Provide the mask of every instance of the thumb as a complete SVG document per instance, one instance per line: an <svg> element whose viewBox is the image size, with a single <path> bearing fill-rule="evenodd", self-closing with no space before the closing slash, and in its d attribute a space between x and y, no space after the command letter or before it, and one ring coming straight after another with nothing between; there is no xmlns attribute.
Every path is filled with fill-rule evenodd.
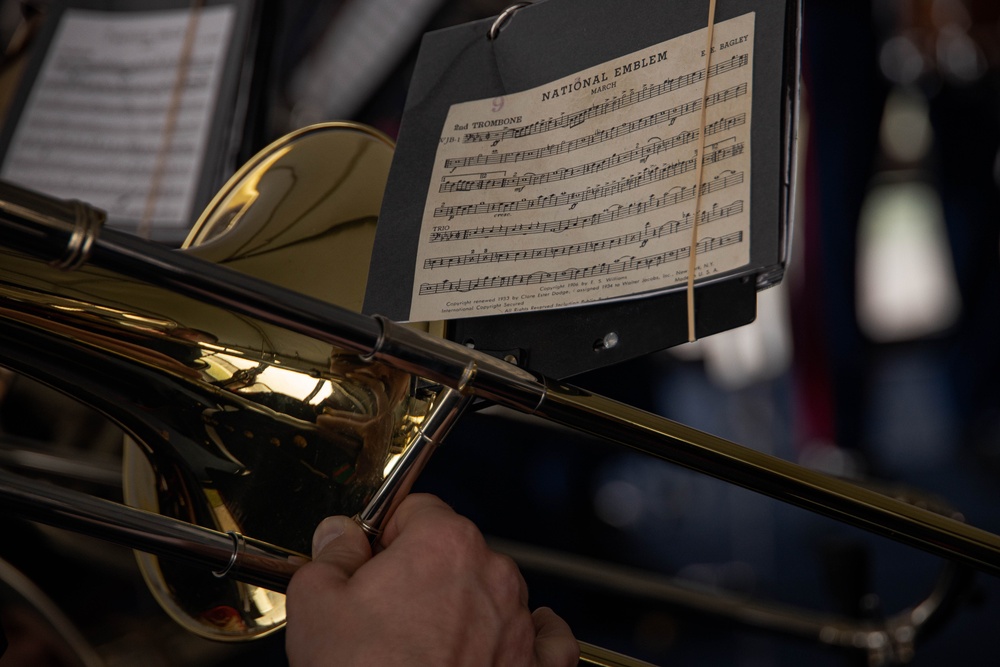
<svg viewBox="0 0 1000 667"><path fill-rule="evenodd" d="M330 631L331 609L336 608L338 593L343 592L354 573L371 558L371 549L364 533L354 521L344 516L333 516L323 520L314 532L312 550L313 560L306 563L293 574L287 589L287 620L286 648L290 665L323 665L324 643L318 639Z"/></svg>
<svg viewBox="0 0 1000 667"><path fill-rule="evenodd" d="M345 580L354 574L354 572L372 557L372 551L366 534L353 520L345 516L333 516L325 519L317 526L313 538L312 551L313 561L334 566L343 576Z"/></svg>
<svg viewBox="0 0 1000 667"><path fill-rule="evenodd" d="M546 667L553 667L567 665L575 665L579 662L580 650L579 645L567 623L553 611L545 606L535 610L532 614L536 632L535 654L539 665Z"/></svg>

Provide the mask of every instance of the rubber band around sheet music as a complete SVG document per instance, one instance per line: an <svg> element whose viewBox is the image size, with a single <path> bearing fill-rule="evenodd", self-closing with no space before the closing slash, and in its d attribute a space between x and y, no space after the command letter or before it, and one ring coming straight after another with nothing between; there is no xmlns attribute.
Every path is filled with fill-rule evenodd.
<svg viewBox="0 0 1000 667"><path fill-rule="evenodd" d="M499 35L503 27L513 16L516 12L533 3L529 2L519 2L505 8L497 17L491 26L487 34L489 40L495 40Z"/></svg>
<svg viewBox="0 0 1000 667"><path fill-rule="evenodd" d="M695 320L694 289L698 233L698 221L701 211L702 184L704 160L705 139L707 120L707 99L715 18L716 0L710 0L707 28L704 84L702 100L696 169L696 184L695 207L693 219L687 282L687 302L688 342L696 341Z"/></svg>
<svg viewBox="0 0 1000 667"><path fill-rule="evenodd" d="M204 7L204 0L193 0L179 57L177 73L171 93L161 144L156 156L149 194L147 195L143 213L137 232L140 237L148 239L151 235L156 206L158 202L176 128L194 49L194 44L197 33L201 11Z"/></svg>
<svg viewBox="0 0 1000 667"><path fill-rule="evenodd" d="M716 0L709 0L709 13L708 17L705 56L705 70L700 121L696 170L695 208L693 218L687 282L687 307L688 341L693 343L696 339L694 289L698 234L698 221L701 211L705 139L707 120L707 99L716 9ZM505 8L497 17L489 29L487 36L490 41L496 40L504 26L516 12L533 3L529 2L519 2Z"/></svg>

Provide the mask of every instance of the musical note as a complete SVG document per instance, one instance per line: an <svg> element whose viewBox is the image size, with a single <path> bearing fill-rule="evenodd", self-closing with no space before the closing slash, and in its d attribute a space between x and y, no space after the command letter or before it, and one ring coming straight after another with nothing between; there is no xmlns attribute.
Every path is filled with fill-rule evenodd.
<svg viewBox="0 0 1000 667"><path fill-rule="evenodd" d="M638 201L621 206L611 207L592 215L543 222L519 223L512 225L493 225L461 230L432 232L427 241L431 243L544 233L559 233L574 229L580 229L613 222L627 218L653 212L676 204L694 200L696 189L692 186L672 189L661 196ZM703 184L701 188L703 196L721 191L726 188L743 184L744 180L743 172L733 172L719 175Z"/></svg>
<svg viewBox="0 0 1000 667"><path fill-rule="evenodd" d="M462 143L491 142L497 143L504 140L522 138L555 130L575 127L589 120L614 113L705 80L703 68L674 79L667 79L658 84L642 88L640 91L633 90L599 104L595 104L584 110L574 114L541 120L525 126L492 131L466 133L462 139ZM712 66L709 71L710 78L746 65L750 59L747 53ZM746 94L746 83L705 98L709 106ZM701 110L701 100L697 99L675 110L676 116Z"/></svg>
<svg viewBox="0 0 1000 667"><path fill-rule="evenodd" d="M451 292L468 292L517 286L534 285L571 281L627 273L655 268L665 264L688 258L690 254L690 246L641 257L631 256L620 257L610 262L603 262L586 267L573 267L553 272L539 271L528 274L522 274L483 276L472 279L453 281L443 280L436 283L422 283L419 287L419 295L430 295ZM720 237L711 237L701 240L697 245L697 255L703 255L727 246L742 243L744 235L743 230Z"/></svg>
<svg viewBox="0 0 1000 667"><path fill-rule="evenodd" d="M490 99L452 106L431 166L414 273L411 319L454 318L471 310L483 315L562 306L665 289L679 289L686 282L690 257L697 256L696 279L734 271L750 263L751 137L754 14L750 13L717 24L718 39L741 45L711 65L708 80L703 67L692 68L691 61L667 56L705 47L694 32L535 89L505 95L502 113L494 114ZM687 236L696 224L700 231L695 253ZM580 79L599 83L591 89L576 86ZM697 216L694 207L697 194L702 195ZM650 54L665 54L653 62Z"/></svg>
<svg viewBox="0 0 1000 667"><path fill-rule="evenodd" d="M609 142L632 133L643 131L677 118L677 108L662 110L635 120L627 121L609 129L599 129L589 135L539 148L505 153L478 154L473 156L451 158L444 160L444 168L451 170L463 168L496 165L550 158L580 150L605 142ZM706 126L706 136L729 130L746 122L746 113L741 113L731 117L725 117Z"/></svg>
<svg viewBox="0 0 1000 667"><path fill-rule="evenodd" d="M639 243L643 248L651 240L659 239L686 229L690 229L692 223L690 215L686 214L681 220L673 220L654 226L647 223L643 230L606 238L558 246L523 249L475 252L462 255L426 258L422 266L426 269L434 269L510 261L543 260L583 253L591 253ZM698 224L703 225L743 213L743 201L739 200L725 206L716 205L709 211L701 211Z"/></svg>
<svg viewBox="0 0 1000 667"><path fill-rule="evenodd" d="M553 171L536 174L528 174L518 177L501 177L472 180L459 176L442 183L439 189L440 193L503 188L520 188L546 184L583 176L591 175L635 161L644 161L651 157L697 140L698 132L685 131L670 138L649 144L620 154L616 153L585 164L559 168Z"/></svg>

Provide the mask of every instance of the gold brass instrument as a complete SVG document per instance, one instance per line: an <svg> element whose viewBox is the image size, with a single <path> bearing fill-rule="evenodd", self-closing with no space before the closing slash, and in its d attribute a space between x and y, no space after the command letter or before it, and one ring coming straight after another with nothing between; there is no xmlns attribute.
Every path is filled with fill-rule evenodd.
<svg viewBox="0 0 1000 667"><path fill-rule="evenodd" d="M125 455L125 498L130 505L235 534L250 534L295 552L308 552L309 527L332 512L359 513L415 442L415 436L434 408L434 394L417 387L406 372L371 364L300 335L92 268L32 277L37 262L13 255L4 255L3 317L16 329L7 330L6 363L80 397L121 425L132 438ZM217 214L198 227L200 255L255 273L262 258L273 266L294 262L294 270L283 270L290 288L358 308L363 294L346 288L366 273L365 244L370 242L380 199L379 177L386 172L392 152L390 143L376 133L336 127L290 136L240 173L241 187L227 191L213 206ZM205 571L143 555L139 562L151 590L170 615L195 634L216 638L265 634L284 625L283 596L256 586L228 581ZM243 219L249 208L261 214L280 204L284 228L259 229L266 216ZM313 169L332 146L316 136L335 137L339 168ZM227 230L233 229L223 243L210 241ZM327 233L329 242L315 242Z"/></svg>
<svg viewBox="0 0 1000 667"><path fill-rule="evenodd" d="M327 514L356 514L373 534L471 396L541 417L751 489L994 574L1000 574L1000 537L921 507L784 461L526 370L416 328L358 313L374 225L393 148L383 136L355 124L330 124L299 131L269 147L234 177L198 222L185 249L173 251L100 226L99 214L79 203L58 202L4 185L0 190L0 227L5 248L0 253L0 363L80 398L119 423L133 441L126 458L126 498L138 511L38 488L0 472L0 500L31 519L84 531L173 559L140 557L145 578L166 610L192 632L213 638L238 639L271 633L285 621L281 589L304 558L314 525ZM593 664L639 664L584 645L584 661Z"/></svg>

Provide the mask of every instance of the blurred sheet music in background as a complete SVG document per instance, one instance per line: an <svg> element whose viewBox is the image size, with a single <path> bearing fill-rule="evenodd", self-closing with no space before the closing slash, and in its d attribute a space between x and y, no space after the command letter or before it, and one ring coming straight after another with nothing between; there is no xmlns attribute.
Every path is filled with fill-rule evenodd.
<svg viewBox="0 0 1000 667"><path fill-rule="evenodd" d="M102 10L76 6L63 9L42 52L35 54L36 72L24 81L20 108L8 120L3 143L5 148L0 178L59 197L87 201L108 211L110 225L164 241L178 243L225 175L220 173L230 135L217 129L224 117L234 126L234 94L240 75L241 58L232 58L234 41L243 53L242 32L237 30L240 8L235 2L193 8L187 3L171 9Z"/></svg>

